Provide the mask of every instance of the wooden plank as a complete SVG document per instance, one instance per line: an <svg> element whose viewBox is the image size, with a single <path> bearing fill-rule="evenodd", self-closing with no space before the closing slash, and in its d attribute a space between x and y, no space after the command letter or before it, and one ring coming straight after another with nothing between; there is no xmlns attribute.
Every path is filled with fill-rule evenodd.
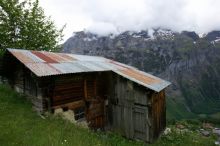
<svg viewBox="0 0 220 146"><path fill-rule="evenodd" d="M160 135L161 131L163 131L166 125L166 117L165 119L166 114L165 111L166 113L165 104L165 95L164 91L162 91L158 93L154 93L152 96L152 114L151 112L152 116L153 124L152 126L153 130L153 139L155 139Z"/></svg>
<svg viewBox="0 0 220 146"><path fill-rule="evenodd" d="M79 101L70 102L70 103L63 104L56 106L52 106L53 109L62 108L68 107L66 108L70 109L74 109L85 106L85 102L83 100L79 100Z"/></svg>
<svg viewBox="0 0 220 146"><path fill-rule="evenodd" d="M88 81L84 80L84 96L86 100L87 98L87 82Z"/></svg>
<svg viewBox="0 0 220 146"><path fill-rule="evenodd" d="M94 82L94 95L96 98L97 94L97 79L95 79Z"/></svg>
<svg viewBox="0 0 220 146"><path fill-rule="evenodd" d="M147 124L147 108L145 107L139 106L135 106L133 113L134 119L134 138L140 139L145 141L149 141L149 128Z"/></svg>
<svg viewBox="0 0 220 146"><path fill-rule="evenodd" d="M124 124L123 122L124 126L124 130L125 130L126 137L131 138L133 138L133 121L132 112L132 108L130 107L124 107L124 114L123 112L124 116Z"/></svg>

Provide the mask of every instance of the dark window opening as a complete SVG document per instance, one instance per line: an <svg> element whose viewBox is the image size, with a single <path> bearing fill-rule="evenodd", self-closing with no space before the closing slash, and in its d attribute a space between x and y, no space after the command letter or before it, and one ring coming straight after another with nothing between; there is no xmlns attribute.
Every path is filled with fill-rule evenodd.
<svg viewBox="0 0 220 146"><path fill-rule="evenodd" d="M66 112L64 111L68 111L68 107L63 107L63 111Z"/></svg>
<svg viewBox="0 0 220 146"><path fill-rule="evenodd" d="M146 107L146 105L139 103L134 103L134 105L139 106Z"/></svg>
<svg viewBox="0 0 220 146"><path fill-rule="evenodd" d="M114 105L118 105L118 101L119 103L118 98L112 98L110 102Z"/></svg>
<svg viewBox="0 0 220 146"><path fill-rule="evenodd" d="M78 120L76 121L84 119L85 115L85 108L83 107L81 107L74 110L74 116L75 120Z"/></svg>

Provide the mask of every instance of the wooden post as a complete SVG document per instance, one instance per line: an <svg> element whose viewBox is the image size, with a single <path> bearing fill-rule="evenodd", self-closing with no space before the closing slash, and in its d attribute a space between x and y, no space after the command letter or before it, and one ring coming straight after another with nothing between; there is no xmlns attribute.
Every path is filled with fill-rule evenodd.
<svg viewBox="0 0 220 146"><path fill-rule="evenodd" d="M94 84L94 95L96 98L97 94L97 79L95 77Z"/></svg>
<svg viewBox="0 0 220 146"><path fill-rule="evenodd" d="M87 99L87 82L85 78L84 81L84 98Z"/></svg>

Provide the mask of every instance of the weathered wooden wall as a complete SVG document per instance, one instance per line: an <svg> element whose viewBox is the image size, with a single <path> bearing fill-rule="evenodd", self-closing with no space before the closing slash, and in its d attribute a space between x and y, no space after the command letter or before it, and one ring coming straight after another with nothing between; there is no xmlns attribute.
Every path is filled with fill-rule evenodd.
<svg viewBox="0 0 220 146"><path fill-rule="evenodd" d="M8 52L4 54L2 61L2 68L3 68L2 72L2 76L6 78L7 78L8 82L10 85L14 85L14 72L16 68L16 64L18 64L17 60L10 54Z"/></svg>
<svg viewBox="0 0 220 146"><path fill-rule="evenodd" d="M23 66L20 64L16 64L16 70L14 70L13 80L13 84L12 85L15 90L20 93L25 93L25 77L24 73L25 73Z"/></svg>
<svg viewBox="0 0 220 146"><path fill-rule="evenodd" d="M4 68L3 75L6 76L9 82L9 83L13 89L15 89L17 92L24 93L24 68L22 64L10 54L6 53L3 59L3 66Z"/></svg>
<svg viewBox="0 0 220 146"><path fill-rule="evenodd" d="M106 93L106 89L107 85L105 79L105 73L95 73L88 75L84 78L84 96L86 104L86 118L89 123L89 126L94 129L100 128L103 129L106 124L106 120L105 119L106 115L105 108Z"/></svg>
<svg viewBox="0 0 220 146"><path fill-rule="evenodd" d="M26 97L31 101L33 105L33 109L37 111L40 114L47 110L45 103L46 104L44 96L42 94L42 90L38 85L38 79L36 76L23 66L21 66L19 65L14 73L14 85L12 85L13 87L16 91L27 95Z"/></svg>
<svg viewBox="0 0 220 146"><path fill-rule="evenodd" d="M42 114L48 109L46 99L44 95L43 94L43 90L39 85L40 79L33 74L33 73L28 70L25 69L24 72L24 94L28 95L27 97L30 99L33 104L33 108L39 113Z"/></svg>
<svg viewBox="0 0 220 146"><path fill-rule="evenodd" d="M134 83L122 77L115 75L112 76L112 81L110 84L112 89L109 94L109 116L108 114L110 129L111 129L123 135L128 138L133 139L138 139L143 140L147 142L151 142L157 137L158 137L161 132L164 128L166 123L165 120L165 100L164 91L160 93L157 93L144 87Z"/></svg>
<svg viewBox="0 0 220 146"><path fill-rule="evenodd" d="M145 90L140 86L138 86L132 82L124 78L120 77L116 75L113 75L113 80L114 78L112 85L112 93L109 100L110 104L109 106L110 110L109 119L111 127L111 129L120 133L128 138L133 139L140 139L145 141L149 141L149 125L147 121L148 120L147 99L147 94Z"/></svg>
<svg viewBox="0 0 220 146"><path fill-rule="evenodd" d="M29 70L22 64L21 65L20 61L15 58L10 54L6 53L3 59L3 69L4 67L3 76L5 76L6 77L10 86L15 90L20 93L26 94L27 95L26 97L33 103L33 107L38 113L42 113L43 112L45 108L44 105L43 98L41 90L38 86L38 78Z"/></svg>
<svg viewBox="0 0 220 146"><path fill-rule="evenodd" d="M165 129L166 125L166 105L165 101L166 103L165 96L165 92L164 90L158 93L156 93L156 92L152 94L151 99L152 106L151 107L152 124L153 130L152 128L153 134L153 139L157 139L160 135L162 130L163 131Z"/></svg>
<svg viewBox="0 0 220 146"><path fill-rule="evenodd" d="M41 82L41 86L44 92L43 92L48 104L48 108L54 109L61 108L65 110L69 109L74 111L76 115L78 110L84 110L85 118L89 124L90 127L95 129L100 128L104 128L106 120L105 119L106 115L105 108L106 92L106 83L105 79L106 73L102 73L96 72L98 73L84 73L68 75L62 75L58 76L46 77Z"/></svg>
<svg viewBox="0 0 220 146"><path fill-rule="evenodd" d="M84 94L84 90L83 80L82 76L78 75L72 75L74 76L69 76L59 77L55 78L53 93L52 98L52 107L56 107L56 106L64 104L69 103L76 101L83 100Z"/></svg>

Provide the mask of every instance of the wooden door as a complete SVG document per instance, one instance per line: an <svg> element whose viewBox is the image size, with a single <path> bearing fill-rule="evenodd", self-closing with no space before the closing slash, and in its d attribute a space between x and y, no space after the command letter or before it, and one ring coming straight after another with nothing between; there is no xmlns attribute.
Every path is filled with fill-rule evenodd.
<svg viewBox="0 0 220 146"><path fill-rule="evenodd" d="M134 138L137 139L143 140L145 141L149 141L149 126L147 121L148 115L147 107L141 106L135 106L133 110L133 116L134 132Z"/></svg>
<svg viewBox="0 0 220 146"><path fill-rule="evenodd" d="M93 99L95 100L90 100L87 104L87 109L86 113L87 117L86 117L90 128L95 129L103 129L104 127L104 100L98 99Z"/></svg>
<svg viewBox="0 0 220 146"><path fill-rule="evenodd" d="M93 129L103 129L105 125L105 97L105 90L106 92L105 86L105 82L104 82L102 77L95 75L97 76L91 76L84 80L84 98L86 105L86 117L88 124L89 127Z"/></svg>

